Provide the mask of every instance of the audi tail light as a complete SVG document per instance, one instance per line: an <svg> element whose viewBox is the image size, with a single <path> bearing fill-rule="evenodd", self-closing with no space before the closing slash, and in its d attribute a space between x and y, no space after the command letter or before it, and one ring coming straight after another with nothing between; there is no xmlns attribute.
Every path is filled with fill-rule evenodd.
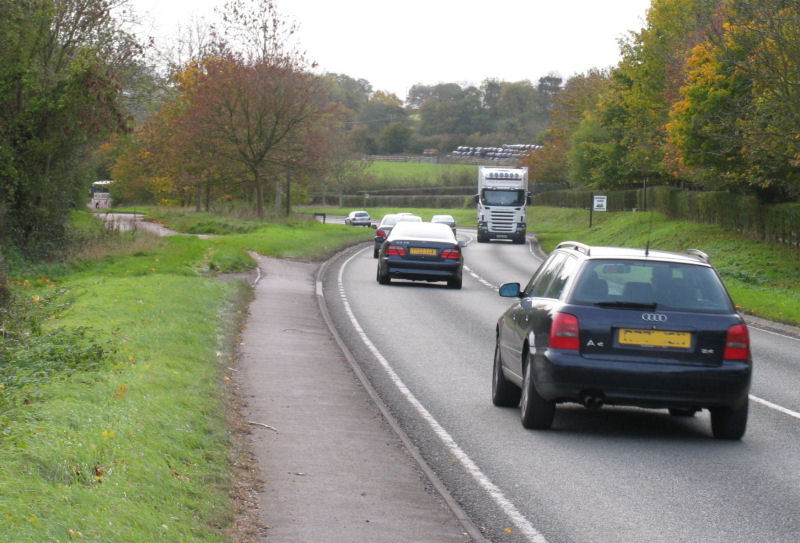
<svg viewBox="0 0 800 543"><path fill-rule="evenodd" d="M738 324L730 327L727 333L724 354L723 358L727 360L748 360L750 356L750 349L749 334L747 326L743 324Z"/></svg>
<svg viewBox="0 0 800 543"><path fill-rule="evenodd" d="M406 251L404 246L397 244L391 244L387 247L386 254L388 256L406 256Z"/></svg>
<svg viewBox="0 0 800 543"><path fill-rule="evenodd" d="M456 249L443 249L440 254L441 258L448 259L459 259L460 255L460 252Z"/></svg>
<svg viewBox="0 0 800 543"><path fill-rule="evenodd" d="M550 340L549 344L551 348L573 350L579 350L580 345L579 334L579 323L577 317L571 314L565 313L557 313L553 320L550 333Z"/></svg>

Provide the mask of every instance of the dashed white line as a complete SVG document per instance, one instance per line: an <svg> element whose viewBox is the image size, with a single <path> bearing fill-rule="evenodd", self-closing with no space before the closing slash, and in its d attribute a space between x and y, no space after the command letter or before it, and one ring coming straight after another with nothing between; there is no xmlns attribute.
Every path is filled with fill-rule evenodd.
<svg viewBox="0 0 800 543"><path fill-rule="evenodd" d="M359 251L346 260L339 270L338 277L338 289L346 312L355 330L364 343L376 358L395 386L409 402L423 419L429 424L436 435L445 445L450 452L479 485L483 489L487 492L495 503L511 520L520 532L532 543L548 543L546 538L527 520L503 493L480 469L413 394L404 383L366 334L353 313L344 290L343 279L344 270L351 260L364 251Z"/></svg>

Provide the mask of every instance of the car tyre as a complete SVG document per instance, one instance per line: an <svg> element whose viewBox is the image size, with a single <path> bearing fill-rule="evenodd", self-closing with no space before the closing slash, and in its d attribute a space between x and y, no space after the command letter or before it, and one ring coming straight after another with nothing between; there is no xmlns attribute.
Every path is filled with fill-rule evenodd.
<svg viewBox="0 0 800 543"><path fill-rule="evenodd" d="M492 399L493 405L500 407L515 407L519 405L521 394L521 390L505 378L502 369L502 360L499 347L499 343L496 343L495 349L493 369L492 388Z"/></svg>
<svg viewBox="0 0 800 543"><path fill-rule="evenodd" d="M521 422L524 427L528 429L539 429L543 430L551 427L554 418L555 410L555 402L548 401L541 397L536 390L533 378L533 364L529 353L528 352L524 373L520 407L521 413Z"/></svg>
<svg viewBox="0 0 800 543"><path fill-rule="evenodd" d="M377 269L377 279L378 283L382 285L386 285L390 284L391 280L388 273L381 273L381 269L380 264Z"/></svg>
<svg viewBox="0 0 800 543"><path fill-rule="evenodd" d="M738 408L719 407L711 408L711 423L713 436L718 439L735 440L740 440L745 433L748 415L748 402Z"/></svg>
<svg viewBox="0 0 800 543"><path fill-rule="evenodd" d="M460 275L459 277L452 279L448 280L447 283L447 287L451 289L461 289L462 287L462 278Z"/></svg>

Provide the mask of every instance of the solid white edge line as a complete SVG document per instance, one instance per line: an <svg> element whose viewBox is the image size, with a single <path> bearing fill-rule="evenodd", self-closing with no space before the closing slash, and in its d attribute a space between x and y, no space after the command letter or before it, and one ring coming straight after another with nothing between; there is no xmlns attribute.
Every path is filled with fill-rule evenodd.
<svg viewBox="0 0 800 543"><path fill-rule="evenodd" d="M488 541L467 515L415 446L408 437L376 391L334 326L322 293L317 298L318 306L324 321L350 367L376 407L382 414L386 422L390 426L409 454L434 488L454 514L473 543L489 543ZM321 289L322 283L319 278L323 276L330 261L325 261L317 271L316 277L317 283Z"/></svg>
<svg viewBox="0 0 800 543"><path fill-rule="evenodd" d="M754 401L767 407L797 419L800 419L800 413L796 412L773 403L766 400L753 395L749 395L749 398Z"/></svg>
<svg viewBox="0 0 800 543"><path fill-rule="evenodd" d="M785 334L773 331L768 329L762 328L756 325L748 323L748 327L763 332L781 337L787 339L795 340L796 341L800 341L800 338Z"/></svg>
<svg viewBox="0 0 800 543"><path fill-rule="evenodd" d="M429 424L436 435L464 468L511 520L519 531L532 543L548 543L547 539L527 520L503 493L480 469L413 394L403 382L377 348L368 337L354 315L344 290L343 281L343 272L346 267L362 250L354 254L343 263L339 270L337 281L340 295L346 312L356 332L370 351L376 358L394 384L422 418Z"/></svg>

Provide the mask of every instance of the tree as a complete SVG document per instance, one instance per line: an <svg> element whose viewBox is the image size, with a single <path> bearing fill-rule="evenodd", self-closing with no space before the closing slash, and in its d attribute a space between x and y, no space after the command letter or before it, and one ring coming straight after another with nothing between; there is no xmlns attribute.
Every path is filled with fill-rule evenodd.
<svg viewBox="0 0 800 543"><path fill-rule="evenodd" d="M396 122L404 121L408 115L402 106L402 102L396 95L382 91L377 91L371 96L366 104L362 108L358 117L357 124L366 126L368 131L371 136L376 137L386 127Z"/></svg>
<svg viewBox="0 0 800 543"><path fill-rule="evenodd" d="M373 91L372 86L367 80L361 79L357 80L344 74L327 73L326 77L329 82L329 93L332 100L340 103L346 108L355 112L359 112L367 103Z"/></svg>
<svg viewBox="0 0 800 543"><path fill-rule="evenodd" d="M497 130L505 133L524 141L535 141L536 135L547 126L549 115L543 108L539 92L528 80L502 84L497 107L499 114Z"/></svg>
<svg viewBox="0 0 800 543"><path fill-rule="evenodd" d="M412 136L412 129L404 123L394 123L387 127L381 132L380 141L382 152L390 154L400 153L407 150Z"/></svg>
<svg viewBox="0 0 800 543"><path fill-rule="evenodd" d="M572 136L580 126L584 117L597 108L601 95L609 85L609 73L605 70L591 70L583 74L579 74L568 79L562 90L553 93L551 111L551 124L542 135L543 148L529 154L523 159L522 164L529 167L531 182L546 185L571 185L568 176L568 157ZM586 177L582 175L574 175L572 181L578 181Z"/></svg>
<svg viewBox="0 0 800 543"><path fill-rule="evenodd" d="M122 31L111 15L111 8L118 3L105 0L0 0L0 87L0 208L5 208L4 231L10 232L20 245L29 248L55 243L63 236L69 211L84 200L89 173L86 169L89 151L110 132L127 130L127 118L122 103L122 90L125 79L134 71L140 48L133 38Z"/></svg>
<svg viewBox="0 0 800 543"><path fill-rule="evenodd" d="M644 178L670 180L665 162L667 147L666 127L672 105L680 96L679 90L685 81L685 63L694 45L703 40L717 10L724 0L654 0L647 14L647 25L621 44L622 59L612 73L614 91L607 94L598 118L617 147L609 158L620 162L613 166L620 176L618 182L622 185L639 182Z"/></svg>
<svg viewBox="0 0 800 543"><path fill-rule="evenodd" d="M673 107L670 129L671 141L678 147L683 164L722 179L729 188L753 191L766 200L792 200L800 194L800 89L797 84L800 73L800 8L796 3L783 0L763 0L756 2L732 0L722 14L723 18L707 41L695 47L689 65L689 81L682 93L683 99Z"/></svg>
<svg viewBox="0 0 800 543"><path fill-rule="evenodd" d="M308 134L311 126L324 117L323 105L327 102L323 79L312 74L302 55L284 46L295 29L282 19L272 1L234 0L225 5L224 27L215 32L217 53L201 60L195 89L191 95L183 126L207 144L212 142L215 155L246 170L252 187L258 216L264 218L264 202L269 184L277 185L282 172L297 162L304 147L303 136Z"/></svg>

